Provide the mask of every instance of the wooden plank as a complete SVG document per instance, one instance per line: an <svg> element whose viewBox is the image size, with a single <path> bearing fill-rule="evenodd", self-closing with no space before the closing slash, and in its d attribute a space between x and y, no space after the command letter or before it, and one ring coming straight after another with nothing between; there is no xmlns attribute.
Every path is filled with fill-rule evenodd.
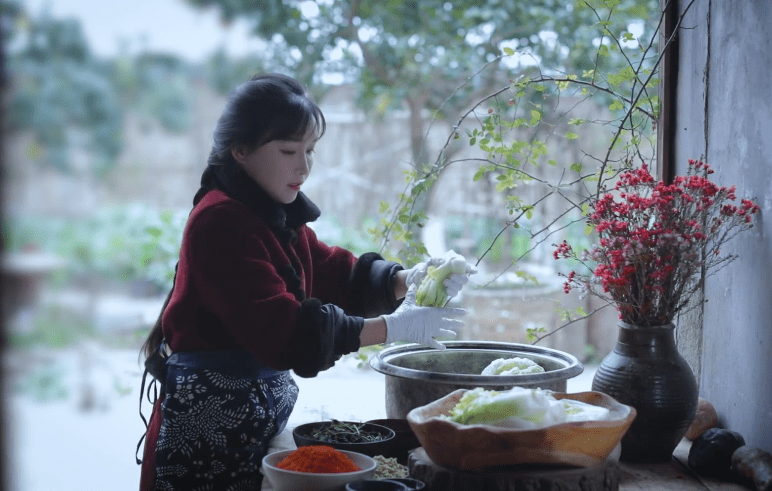
<svg viewBox="0 0 772 491"><path fill-rule="evenodd" d="M679 463L675 461L661 464L648 464L647 465L620 463L621 474L619 491L707 491L706 487L683 469Z"/></svg>
<svg viewBox="0 0 772 491"><path fill-rule="evenodd" d="M618 471L610 466L612 479L603 486L598 481L599 489L615 489L618 481L618 491L749 491L746 487L733 483L722 482L715 479L698 476L688 468L688 454L692 443L684 439L675 450L670 462L658 464L640 464L618 463ZM425 481L429 490L435 489L468 491L474 489L496 490L503 489L541 489L525 475L516 476L500 474L487 476L487 480L471 479L464 473L453 472L433 464L420 447L412 452L409 465L411 476ZM553 472L545 471L546 475L553 474L554 480L552 489L573 489L570 485L576 485L579 479L562 479ZM519 487L512 487L515 481ZM569 487L560 487L564 484ZM597 489L593 487L586 489Z"/></svg>
<svg viewBox="0 0 772 491"><path fill-rule="evenodd" d="M409 476L424 482L428 491L540 491L548 489L552 491L619 491L619 466L611 460L600 465L588 468L572 468L534 465L505 468L495 472L470 472L451 469L440 466L431 461L422 447L411 451L408 460Z"/></svg>
<svg viewBox="0 0 772 491"><path fill-rule="evenodd" d="M621 474L619 491L749 491L743 486L732 483L726 483L710 478L698 476L688 468L688 454L692 443L684 439L675 450L671 462L659 464L637 464L619 463Z"/></svg>
<svg viewBox="0 0 772 491"><path fill-rule="evenodd" d="M699 481L708 491L748 491L748 488L739 484L723 482L713 478L698 476L688 468L688 456L691 445L691 441L684 438L674 452L674 460L691 474L695 480Z"/></svg>

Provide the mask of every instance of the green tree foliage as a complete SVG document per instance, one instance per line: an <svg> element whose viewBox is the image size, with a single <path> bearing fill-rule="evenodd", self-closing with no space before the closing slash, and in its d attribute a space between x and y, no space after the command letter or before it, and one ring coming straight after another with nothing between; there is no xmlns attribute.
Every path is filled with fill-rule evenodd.
<svg viewBox="0 0 772 491"><path fill-rule="evenodd" d="M9 92L9 104L6 119L10 132L31 130L35 139L29 154L43 163L64 171L73 170L69 149L74 142L81 145L93 155L92 170L97 173L105 172L111 167L122 148L122 111L118 95L112 83L110 65L99 61L91 55L79 23L73 19L57 20L44 13L36 18L26 17L19 8L14 11L4 10L4 17L19 27L14 33L22 48L8 56Z"/></svg>
<svg viewBox="0 0 772 491"><path fill-rule="evenodd" d="M533 67L507 71L501 67L509 58L518 56L517 50L508 45L502 48L503 56L497 58L475 77L465 80L464 86L477 84L477 78L484 79L489 71L518 75L479 98L452 125L454 130L435 160L409 173L407 186L396 207L381 207L388 215L374 233L383 237L385 245L389 238L411 246L401 248L399 255L415 260L412 254L422 255L421 245L411 233L409 224L423 222L426 217L417 202L432 190L433 185L448 166L470 165L477 168L473 180L486 182L489 189L502 197L501 206L509 215L501 229L482 243L488 245L481 257L495 257L502 241L512 236L510 231L526 224L532 246L527 251L544 243L552 234L561 233L577 221L588 195L602 192L620 170L637 161L651 162L656 148L654 127L659 111L656 70L661 59L657 45L658 21L648 33L643 22L633 30L631 12L638 16L641 12L616 0L582 0L573 6L577 16L591 15L596 23L586 26L589 49L596 53L576 60L589 60L592 64L578 66L568 55L571 50L559 49L560 57ZM479 151L474 158L452 159L446 151L455 141ZM570 162L550 153L553 148L570 145L581 158ZM582 101L590 101L597 110L594 115L572 116L572 110ZM595 127L590 138L579 142L579 128ZM564 169L556 173L543 172L540 168L547 165ZM553 44L559 39L553 31L541 31L540 38L549 39L545 32L551 32ZM650 17L659 20L658 9L653 9ZM490 215L501 219L498 209ZM523 255L517 254L510 267Z"/></svg>
<svg viewBox="0 0 772 491"><path fill-rule="evenodd" d="M165 130L174 133L184 132L190 127L192 120L192 104L193 92L191 88L194 70L180 58L170 54L143 52L133 57L123 53L114 62L113 79L120 92L123 105L160 123Z"/></svg>
<svg viewBox="0 0 772 491"><path fill-rule="evenodd" d="M209 85L222 95L229 93L233 88L247 80L254 75L267 70L267 65L261 57L257 56L249 56L239 60L234 60L228 57L224 50L218 50L209 59L206 64L206 72Z"/></svg>
<svg viewBox="0 0 772 491"><path fill-rule="evenodd" d="M646 58L641 47L650 46L659 22L659 0L485 0L421 0L283 0L187 0L200 7L218 7L225 21L241 18L253 23L255 34L270 42L274 54L293 74L311 86L333 72L358 86L359 104L375 116L396 109L408 108L413 171L408 177L408 188L396 208L382 207L382 213L390 215L380 234L407 246L401 248L402 259L413 260L426 252L416 237L425 216L433 186L445 164L463 147L463 140L450 139L435 158L426 144L427 113L452 125L470 116L470 107L479 107L480 100L498 104L491 96L517 81L553 80L584 75L588 94L609 102L620 99L618 91L633 91L640 83L636 76L643 68L635 64ZM536 91L529 85L514 91L521 107L527 110L529 125L542 132L540 122L555 125L546 109L566 88L543 82ZM525 149L534 162L543 154L543 135L533 135L534 142ZM505 171L498 189L512 195L517 171ZM616 77L611 94L607 90L606 76ZM482 135L490 134L485 125L496 124L495 116L483 124ZM638 48L623 54L623 41ZM514 202L511 209L531 206ZM633 73L625 69L636 65Z"/></svg>
<svg viewBox="0 0 772 491"><path fill-rule="evenodd" d="M35 139L26 153L35 160L64 172L73 172L72 150L77 147L92 157L87 171L103 176L113 168L123 147L124 114L128 109L159 123L164 130L174 133L187 131L192 123L193 84L198 76L197 68L170 54L146 52L131 55L123 53L112 59L100 59L92 55L78 19L56 19L45 11L37 16L28 15L19 4L9 2L3 5L2 13L5 24L14 28L6 30L4 42L14 46L8 56L7 70L9 103L5 116L8 130L13 134L23 131L30 131ZM220 77L246 71L240 64L224 59L214 63Z"/></svg>
<svg viewBox="0 0 772 491"><path fill-rule="evenodd" d="M505 81L525 72L548 66L551 72L571 73L599 68L608 73L626 65L612 43L598 39L597 25L607 23L610 34L622 38L631 22L643 25L644 37L653 35L658 18L649 14L658 11L659 0L592 0L588 9L583 1L537 0L526 2L518 0L460 0L451 2L444 0L385 0L381 1L341 0L263 0L259 2L243 0L188 0L191 4L203 7L218 6L225 21L244 17L255 25L255 34L286 48L278 51L294 74L308 83L318 80L323 72L336 72L359 83L362 106L378 112L405 106L412 112L413 158L416 166L427 163L422 144L425 132L421 111L429 109L439 116L455 120L465 107ZM508 64L501 57L504 46L523 56L521 65ZM461 84L489 64L496 64L500 69L487 71L472 84ZM605 17L612 7L616 13L616 23L613 27ZM608 56L599 59L598 43L607 45Z"/></svg>

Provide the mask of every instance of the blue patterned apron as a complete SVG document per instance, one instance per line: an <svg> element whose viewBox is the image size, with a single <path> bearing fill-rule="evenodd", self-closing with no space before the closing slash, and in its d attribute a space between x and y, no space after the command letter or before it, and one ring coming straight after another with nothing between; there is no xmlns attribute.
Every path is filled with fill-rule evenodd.
<svg viewBox="0 0 772 491"><path fill-rule="evenodd" d="M230 491L259 490L262 483L261 462L267 451L270 440L284 429L298 396L298 388L289 371L280 371L262 366L248 352L228 350L175 353L167 359L166 394L162 406L162 422L156 448L157 490L195 491L216 490Z"/></svg>

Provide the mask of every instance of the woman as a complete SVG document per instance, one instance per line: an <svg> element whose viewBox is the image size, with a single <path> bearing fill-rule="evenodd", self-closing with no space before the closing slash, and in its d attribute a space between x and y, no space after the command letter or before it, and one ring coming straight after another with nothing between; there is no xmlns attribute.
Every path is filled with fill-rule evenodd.
<svg viewBox="0 0 772 491"><path fill-rule="evenodd" d="M321 243L306 224L316 219L321 212L300 190L311 171L314 147L326 129L322 111L308 98L302 86L290 77L275 74L256 77L233 90L215 129L213 147L184 232L173 289L156 324L143 347L147 369L161 384L161 394L155 402L146 435L141 482L141 490L158 489L259 489L262 479L258 468L272 438L283 429L299 393L289 370L305 378L331 367L342 355L357 351L360 346L403 340L441 347L434 337L454 337L464 310L416 307L414 290L429 266L442 260L433 258L408 270L371 252L357 258L348 251ZM460 274L447 279L448 294L455 295L467 279Z"/></svg>

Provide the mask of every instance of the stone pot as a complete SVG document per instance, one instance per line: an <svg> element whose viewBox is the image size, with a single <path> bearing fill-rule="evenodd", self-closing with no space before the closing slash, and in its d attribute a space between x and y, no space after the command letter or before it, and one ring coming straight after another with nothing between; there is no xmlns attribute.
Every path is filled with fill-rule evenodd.
<svg viewBox="0 0 772 491"><path fill-rule="evenodd" d="M698 400L698 390L695 377L689 365L678 351L675 341L673 324L654 327L640 327L620 322L618 341L613 351L602 361L593 378L592 390L602 392L636 409L638 415L622 440L620 460L633 463L655 463L669 461L675 448L686 432L695 414Z"/></svg>
<svg viewBox="0 0 772 491"><path fill-rule="evenodd" d="M385 375L385 392L387 418L405 419L409 411L437 400L459 388L470 389L481 387L487 390L506 390L516 386L548 389L559 392L566 392L567 380L582 373L584 367L573 355L554 349L515 343L476 341L447 341L443 351L416 344L400 345L385 349L370 359L370 364L373 369ZM495 359L514 357L529 358L543 367L546 372L534 374L498 376L481 376L482 370Z"/></svg>

